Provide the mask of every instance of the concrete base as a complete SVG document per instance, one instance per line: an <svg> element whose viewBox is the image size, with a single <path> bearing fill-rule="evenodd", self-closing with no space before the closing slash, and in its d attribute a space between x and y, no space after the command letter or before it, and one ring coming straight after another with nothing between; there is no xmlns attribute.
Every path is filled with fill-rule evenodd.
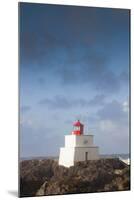
<svg viewBox="0 0 134 200"><path fill-rule="evenodd" d="M82 161L90 160L94 160L99 159L99 148L94 146L90 146L92 147L74 147L70 148L68 147L60 148L59 165L62 165L68 167L73 166L75 162Z"/></svg>

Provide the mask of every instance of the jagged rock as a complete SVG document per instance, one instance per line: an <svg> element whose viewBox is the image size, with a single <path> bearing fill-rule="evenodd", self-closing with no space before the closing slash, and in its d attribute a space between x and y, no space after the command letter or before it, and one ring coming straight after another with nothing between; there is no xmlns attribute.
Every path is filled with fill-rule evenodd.
<svg viewBox="0 0 134 200"><path fill-rule="evenodd" d="M114 169L114 173L118 175L120 174L120 176L123 172L123 170L116 169L115 171Z"/></svg>
<svg viewBox="0 0 134 200"><path fill-rule="evenodd" d="M46 160L36 160L22 161L20 164L20 197L29 196L38 196L45 195L60 194L79 193L96 192L109 191L130 190L130 172L129 167L124 164L117 159L106 159L94 160L85 162L81 162L75 163L75 165L69 168L63 166L59 166L57 162L53 160L48 159Z"/></svg>
<svg viewBox="0 0 134 200"><path fill-rule="evenodd" d="M36 195L36 196L40 196L45 195L45 193L46 187L48 182L46 180L44 183L37 192Z"/></svg>

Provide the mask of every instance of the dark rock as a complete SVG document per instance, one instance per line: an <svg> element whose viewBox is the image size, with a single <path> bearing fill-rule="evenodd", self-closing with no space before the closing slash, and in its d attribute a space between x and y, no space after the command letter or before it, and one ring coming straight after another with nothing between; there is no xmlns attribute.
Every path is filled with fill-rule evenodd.
<svg viewBox="0 0 134 200"><path fill-rule="evenodd" d="M45 195L62 194L85 193L94 192L111 191L130 190L130 172L129 167L124 164L117 159L104 159L81 162L75 163L75 165L69 168L63 166L59 166L56 161L47 159L48 160L36 160L22 161L20 164L20 197L27 196L36 196Z"/></svg>

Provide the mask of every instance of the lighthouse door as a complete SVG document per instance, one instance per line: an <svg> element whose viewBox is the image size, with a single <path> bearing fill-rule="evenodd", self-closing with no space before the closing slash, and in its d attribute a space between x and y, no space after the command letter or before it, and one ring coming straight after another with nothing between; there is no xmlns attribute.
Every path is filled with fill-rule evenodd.
<svg viewBox="0 0 134 200"><path fill-rule="evenodd" d="M89 160L88 159L88 152L85 152L85 161Z"/></svg>

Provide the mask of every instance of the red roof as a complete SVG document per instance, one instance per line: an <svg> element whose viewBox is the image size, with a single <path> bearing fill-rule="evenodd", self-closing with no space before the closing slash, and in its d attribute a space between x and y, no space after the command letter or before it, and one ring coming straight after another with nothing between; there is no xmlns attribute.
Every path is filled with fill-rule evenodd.
<svg viewBox="0 0 134 200"><path fill-rule="evenodd" d="M79 120L72 125L77 126L83 126L82 122L81 124L80 121Z"/></svg>

